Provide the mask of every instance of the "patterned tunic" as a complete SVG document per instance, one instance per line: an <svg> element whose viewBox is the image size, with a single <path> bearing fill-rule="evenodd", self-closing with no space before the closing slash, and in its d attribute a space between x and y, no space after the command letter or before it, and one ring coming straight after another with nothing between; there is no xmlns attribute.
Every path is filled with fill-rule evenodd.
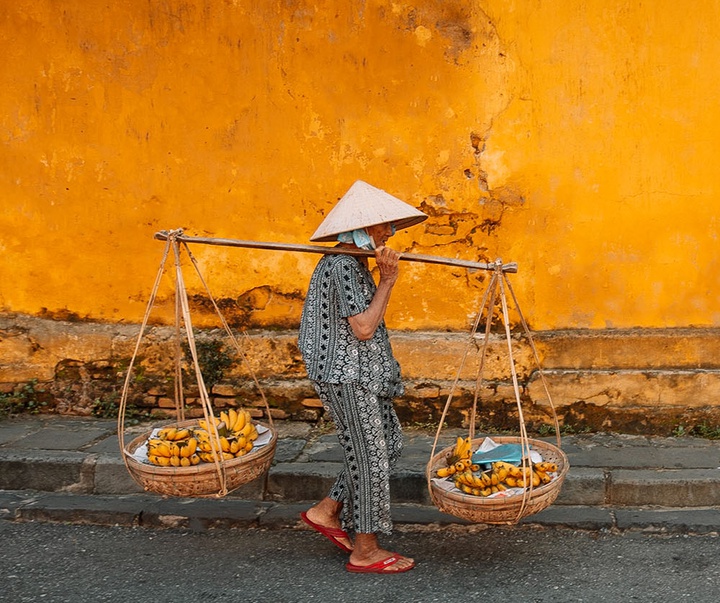
<svg viewBox="0 0 720 603"><path fill-rule="evenodd" d="M320 260L311 279L302 315L299 336L299 345L310 380L326 383L358 382L375 394L393 397L403 393L399 365L393 356L386 325L382 322L370 340L360 341L354 334L346 317L358 314L367 309L376 290L376 285L369 270L355 257L339 255L327 255Z"/></svg>
<svg viewBox="0 0 720 603"><path fill-rule="evenodd" d="M369 305L376 290L376 285L368 269L355 257L329 254L321 259L312 276L302 315L299 337L299 345L309 377L314 382L317 393L333 420L344 455L344 468L338 476L329 494L330 498L343 503L341 519L344 529L358 533L389 533L392 528L390 513L390 473L403 448L401 427L392 404L392 398L403 393L399 366L393 355L386 326L382 322L370 340L360 341L354 334L346 317L363 312Z"/></svg>

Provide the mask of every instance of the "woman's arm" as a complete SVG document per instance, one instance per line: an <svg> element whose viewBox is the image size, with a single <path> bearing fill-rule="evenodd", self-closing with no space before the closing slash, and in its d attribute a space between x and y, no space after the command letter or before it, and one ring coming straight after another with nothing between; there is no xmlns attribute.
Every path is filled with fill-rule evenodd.
<svg viewBox="0 0 720 603"><path fill-rule="evenodd" d="M399 273L399 253L387 247L379 247L375 252L375 259L380 272L380 279L374 296L366 310L358 314L348 317L349 323L356 337L363 341L371 339L377 328L383 320L391 294Z"/></svg>

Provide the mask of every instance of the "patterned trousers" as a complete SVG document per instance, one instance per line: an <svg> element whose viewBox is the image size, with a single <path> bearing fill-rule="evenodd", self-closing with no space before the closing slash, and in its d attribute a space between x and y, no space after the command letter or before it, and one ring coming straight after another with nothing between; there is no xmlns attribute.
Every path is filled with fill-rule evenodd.
<svg viewBox="0 0 720 603"><path fill-rule="evenodd" d="M403 445L401 427L390 398L380 397L356 383L329 384L315 382L315 388L324 406L333 420L344 455L344 468L338 476L329 494L330 498L343 504L341 518L343 529L357 533L390 533L392 529L390 506L390 473L401 454Z"/></svg>

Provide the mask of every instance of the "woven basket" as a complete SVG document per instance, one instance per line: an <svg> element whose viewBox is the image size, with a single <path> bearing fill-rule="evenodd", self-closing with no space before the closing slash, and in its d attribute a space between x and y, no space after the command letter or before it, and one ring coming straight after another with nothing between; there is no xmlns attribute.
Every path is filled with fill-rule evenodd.
<svg viewBox="0 0 720 603"><path fill-rule="evenodd" d="M472 522L496 525L513 525L524 517L537 513L551 505L558 496L569 467L567 456L560 448L541 440L527 439L526 443L541 455L543 460L558 464L557 476L549 483L516 495L502 498L487 498L466 494L456 490L449 491L444 490L431 479L429 491L434 503L441 511ZM433 478L438 468L445 466L445 459L452 450L451 446L434 455L427 466L428 476ZM521 437L493 437L492 440L498 444L523 444ZM484 438L473 439L473 449L477 449Z"/></svg>
<svg viewBox="0 0 720 603"><path fill-rule="evenodd" d="M168 496L191 497L222 496L223 492L221 476L215 463L202 463L188 467L163 467L145 463L131 456L148 438L152 431L134 439L125 446L125 459L130 474L145 490ZM259 423L270 431L271 439L268 444L255 448L242 457L220 462L224 472L227 493L265 474L271 466L277 442L277 433L273 427ZM198 423L190 420L172 424L181 427L187 427Z"/></svg>

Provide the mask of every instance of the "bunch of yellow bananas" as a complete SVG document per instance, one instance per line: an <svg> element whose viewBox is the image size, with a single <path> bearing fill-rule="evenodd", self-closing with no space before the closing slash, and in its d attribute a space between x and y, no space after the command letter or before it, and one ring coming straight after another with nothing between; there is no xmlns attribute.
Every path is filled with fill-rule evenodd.
<svg viewBox="0 0 720 603"><path fill-rule="evenodd" d="M505 462L499 461L492 464L492 470L477 474L469 469L455 475L454 482L456 487L465 493L477 496L487 497L494 493L512 488L517 488L538 487L543 484L549 483L553 478L551 474L557 471L556 463L544 462L535 463L530 467L520 467Z"/></svg>
<svg viewBox="0 0 720 603"><path fill-rule="evenodd" d="M224 460L240 457L251 451L258 436L257 427L252 421L249 411L243 409L239 410L231 409L220 412L220 417L214 417L215 428L219 438L219 446L218 454ZM211 437L212 430L208 430L207 422L202 419L198 421L199 428L195 430L195 435L198 439L200 451L199 455L201 460L205 462L214 462L215 458L213 450L218 448L214 443L214 437Z"/></svg>
<svg viewBox="0 0 720 603"><path fill-rule="evenodd" d="M169 433L175 435L176 428L164 428L175 430L175 432L170 432L162 430L158 433L158 437L148 439L148 459L152 464L160 466L187 467L193 465L197 465L200 461L200 457L196 453L198 446L198 440L192 436L192 431L187 429L181 430L188 432L186 438L175 440L169 440L159 437L161 433L166 436Z"/></svg>
<svg viewBox="0 0 720 603"><path fill-rule="evenodd" d="M477 471L480 467L472 464L472 443L470 437L464 438L458 436L456 443L451 453L449 453L446 459L446 467L442 467L437 470L437 476L443 478L462 472L469 470Z"/></svg>

